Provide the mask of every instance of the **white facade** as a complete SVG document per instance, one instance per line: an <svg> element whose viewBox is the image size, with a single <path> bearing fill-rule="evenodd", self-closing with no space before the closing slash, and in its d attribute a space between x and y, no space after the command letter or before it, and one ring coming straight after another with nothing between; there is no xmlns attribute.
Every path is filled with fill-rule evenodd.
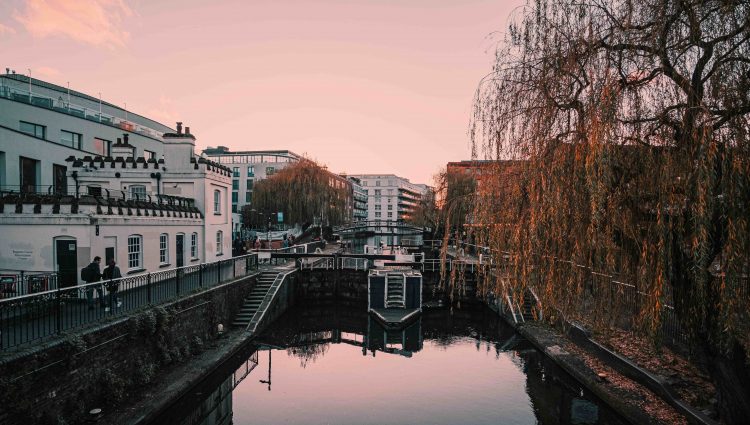
<svg viewBox="0 0 750 425"><path fill-rule="evenodd" d="M59 272L62 286L77 283L79 269L87 265L95 255L102 257L102 267L109 256L114 257L123 273L137 273L231 257L230 169L194 155L195 137L187 130L183 134L180 123L177 131L104 102L86 95L33 79L30 97L27 76L0 74L0 234L4 243L0 244L0 273L16 271Z"/></svg>
<svg viewBox="0 0 750 425"><path fill-rule="evenodd" d="M367 220L402 221L408 219L419 201L430 189L428 185L411 183L408 179L391 174L366 174L349 176L359 180L367 195Z"/></svg>

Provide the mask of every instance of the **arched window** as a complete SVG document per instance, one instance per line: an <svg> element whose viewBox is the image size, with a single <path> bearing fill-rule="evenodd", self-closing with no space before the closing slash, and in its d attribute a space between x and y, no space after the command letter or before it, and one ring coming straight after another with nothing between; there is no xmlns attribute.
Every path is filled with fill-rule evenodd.
<svg viewBox="0 0 750 425"><path fill-rule="evenodd" d="M215 190L214 193L214 214L219 215L221 214L221 194L220 190Z"/></svg>
<svg viewBox="0 0 750 425"><path fill-rule="evenodd" d="M142 268L143 261L142 260L143 256L143 252L142 235L129 235L128 238L128 269L138 269Z"/></svg>
<svg viewBox="0 0 750 425"><path fill-rule="evenodd" d="M169 241L168 234L164 233L160 234L159 243L159 260L161 264L165 264L169 263Z"/></svg>
<svg viewBox="0 0 750 425"><path fill-rule="evenodd" d="M222 255L223 253L223 232L219 230L216 234L216 254L218 255Z"/></svg>

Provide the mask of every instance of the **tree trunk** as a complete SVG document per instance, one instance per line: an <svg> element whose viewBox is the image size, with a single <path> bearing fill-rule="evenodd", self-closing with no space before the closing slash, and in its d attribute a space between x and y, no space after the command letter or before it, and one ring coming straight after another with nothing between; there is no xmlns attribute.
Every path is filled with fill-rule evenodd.
<svg viewBox="0 0 750 425"><path fill-rule="evenodd" d="M715 383L718 396L718 408L720 417L726 424L747 424L750 420L750 365L745 351L736 341L729 356L718 354L709 357L709 371ZM717 352L716 347L709 346L710 352Z"/></svg>

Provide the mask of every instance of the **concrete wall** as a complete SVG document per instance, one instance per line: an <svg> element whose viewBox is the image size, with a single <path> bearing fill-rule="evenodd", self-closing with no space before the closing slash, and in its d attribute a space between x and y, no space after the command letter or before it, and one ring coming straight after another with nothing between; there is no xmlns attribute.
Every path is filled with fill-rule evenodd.
<svg viewBox="0 0 750 425"><path fill-rule="evenodd" d="M81 336L72 336L51 346L10 359L6 358L0 362L0 424L57 423L57 416L69 418L68 423L79 423L89 410L97 407L106 409L127 398L128 394L142 391L164 371L172 365L188 361L193 355L202 351L204 346L215 343L217 336L217 324L229 324L257 281L254 275L158 308L151 309L101 326Z"/></svg>

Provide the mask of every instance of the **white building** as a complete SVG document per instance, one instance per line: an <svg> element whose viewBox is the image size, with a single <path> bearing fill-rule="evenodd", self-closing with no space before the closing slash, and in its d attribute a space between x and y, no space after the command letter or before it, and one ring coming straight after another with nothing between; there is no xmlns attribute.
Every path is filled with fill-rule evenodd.
<svg viewBox="0 0 750 425"><path fill-rule="evenodd" d="M124 275L210 261L231 256L230 168L194 155L195 137L179 123L176 130L85 94L21 75L0 74L0 236L0 274L20 271L57 272L61 286L75 285L79 280L79 270L97 256L116 259Z"/></svg>
<svg viewBox="0 0 750 425"><path fill-rule="evenodd" d="M252 195L254 182L264 179L291 164L299 162L303 157L289 150L247 151L232 152L226 147L220 146L216 148L207 148L202 152L205 156L231 169L232 173L232 189L231 196L233 231L235 235L241 230L241 217L240 212L245 205L252 205ZM265 221L259 219L258 227L264 228Z"/></svg>
<svg viewBox="0 0 750 425"><path fill-rule="evenodd" d="M391 174L365 174L349 176L359 180L367 196L367 220L403 221L408 219L420 200L430 189L428 185L411 183L408 179Z"/></svg>

